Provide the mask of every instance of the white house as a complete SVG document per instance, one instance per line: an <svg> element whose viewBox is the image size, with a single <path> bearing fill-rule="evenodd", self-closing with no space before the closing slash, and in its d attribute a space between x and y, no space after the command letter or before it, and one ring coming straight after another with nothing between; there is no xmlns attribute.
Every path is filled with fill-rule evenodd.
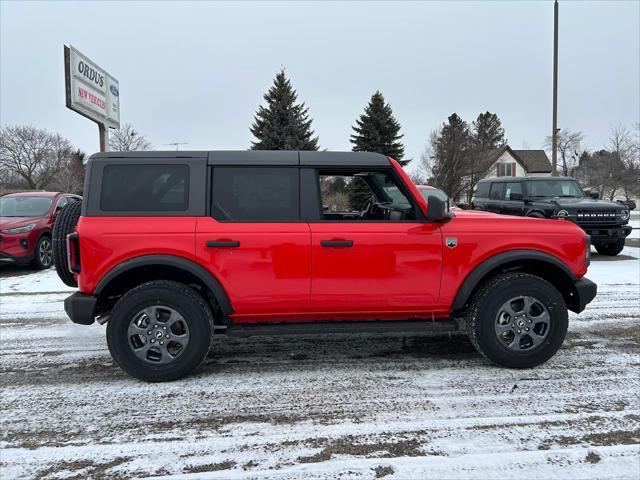
<svg viewBox="0 0 640 480"><path fill-rule="evenodd" d="M496 149L485 151L479 162L480 166L480 171L486 172L485 177L508 176L540 176L551 175L551 164L544 150L513 150L507 145Z"/></svg>
<svg viewBox="0 0 640 480"><path fill-rule="evenodd" d="M468 185L475 187L477 181L486 178L500 176L546 176L551 175L551 164L544 150L513 150L507 144L499 148L484 151L480 156L474 158L468 168L468 173L463 177ZM465 203L470 201L474 192L470 189L460 195L457 201Z"/></svg>

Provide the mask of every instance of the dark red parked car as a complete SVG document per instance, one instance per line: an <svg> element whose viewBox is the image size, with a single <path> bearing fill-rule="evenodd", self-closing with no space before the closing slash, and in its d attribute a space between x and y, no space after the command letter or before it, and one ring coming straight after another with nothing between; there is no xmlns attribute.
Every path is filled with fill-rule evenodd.
<svg viewBox="0 0 640 480"><path fill-rule="evenodd" d="M76 195L54 192L24 192L4 195L0 199L0 260L9 260L21 265L31 264L34 268L43 269L53 266L52 242L51 234L56 213L70 201L81 201L82 197Z"/></svg>

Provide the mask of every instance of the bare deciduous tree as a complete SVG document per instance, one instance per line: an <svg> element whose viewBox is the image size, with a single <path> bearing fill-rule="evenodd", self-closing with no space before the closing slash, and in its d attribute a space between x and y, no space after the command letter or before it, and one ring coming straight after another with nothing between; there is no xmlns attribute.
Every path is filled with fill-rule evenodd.
<svg viewBox="0 0 640 480"><path fill-rule="evenodd" d="M68 193L81 194L83 193L85 170L84 161L86 154L78 149L71 154L67 160L63 163L58 171L53 177L52 186L55 190Z"/></svg>
<svg viewBox="0 0 640 480"><path fill-rule="evenodd" d="M634 135L623 125L619 125L612 128L608 144L608 148L591 153L585 151L580 157L579 167L575 171L576 176L584 185L598 190L601 197L612 200L622 195L628 200L640 194L640 159L637 154L640 151L638 133Z"/></svg>
<svg viewBox="0 0 640 480"><path fill-rule="evenodd" d="M48 187L63 163L69 159L72 151L72 146L69 140L56 133L51 133L43 129L39 129L32 126L8 126L0 129L0 171L3 175L19 177L24 183L25 187L29 189L43 189Z"/></svg>
<svg viewBox="0 0 640 480"><path fill-rule="evenodd" d="M579 131L565 130L560 130L557 135L557 152L560 160L561 174L565 176L571 175L573 170L577 165L578 160L580 156L581 147L581 143L584 138L583 133ZM552 140L551 136L547 136L545 140L544 146L547 150L551 150L552 146Z"/></svg>
<svg viewBox="0 0 640 480"><path fill-rule="evenodd" d="M111 130L109 136L109 147L111 151L119 151L123 152L134 151L141 151L152 150L153 146L144 135L136 131L132 125L125 123L119 129Z"/></svg>

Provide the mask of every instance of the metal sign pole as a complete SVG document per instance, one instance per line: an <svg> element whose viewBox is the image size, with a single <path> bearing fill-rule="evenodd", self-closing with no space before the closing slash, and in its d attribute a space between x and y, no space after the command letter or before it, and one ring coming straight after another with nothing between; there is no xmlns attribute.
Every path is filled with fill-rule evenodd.
<svg viewBox="0 0 640 480"><path fill-rule="evenodd" d="M106 124L98 123L99 133L100 152L105 152L109 151L109 128Z"/></svg>
<svg viewBox="0 0 640 480"><path fill-rule="evenodd" d="M552 111L553 109L552 120L552 169L551 176L558 176L557 165L557 136L558 132L557 123L557 102L558 80L558 0L555 0L554 5L554 33L553 56L553 101Z"/></svg>

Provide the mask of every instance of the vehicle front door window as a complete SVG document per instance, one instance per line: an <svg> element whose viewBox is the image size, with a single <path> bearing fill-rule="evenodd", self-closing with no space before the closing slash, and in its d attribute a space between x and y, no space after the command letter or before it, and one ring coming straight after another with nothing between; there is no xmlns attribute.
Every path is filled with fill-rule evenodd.
<svg viewBox="0 0 640 480"><path fill-rule="evenodd" d="M357 171L349 172L325 170L318 173L320 197L322 209L322 220L329 221L412 221L416 220L415 209L408 197L401 189L391 174L387 172L365 171Z"/></svg>
<svg viewBox="0 0 640 480"><path fill-rule="evenodd" d="M522 190L521 185L518 181L513 183L507 183L505 189L505 200L512 200L511 195L515 193L515 194L522 195Z"/></svg>

